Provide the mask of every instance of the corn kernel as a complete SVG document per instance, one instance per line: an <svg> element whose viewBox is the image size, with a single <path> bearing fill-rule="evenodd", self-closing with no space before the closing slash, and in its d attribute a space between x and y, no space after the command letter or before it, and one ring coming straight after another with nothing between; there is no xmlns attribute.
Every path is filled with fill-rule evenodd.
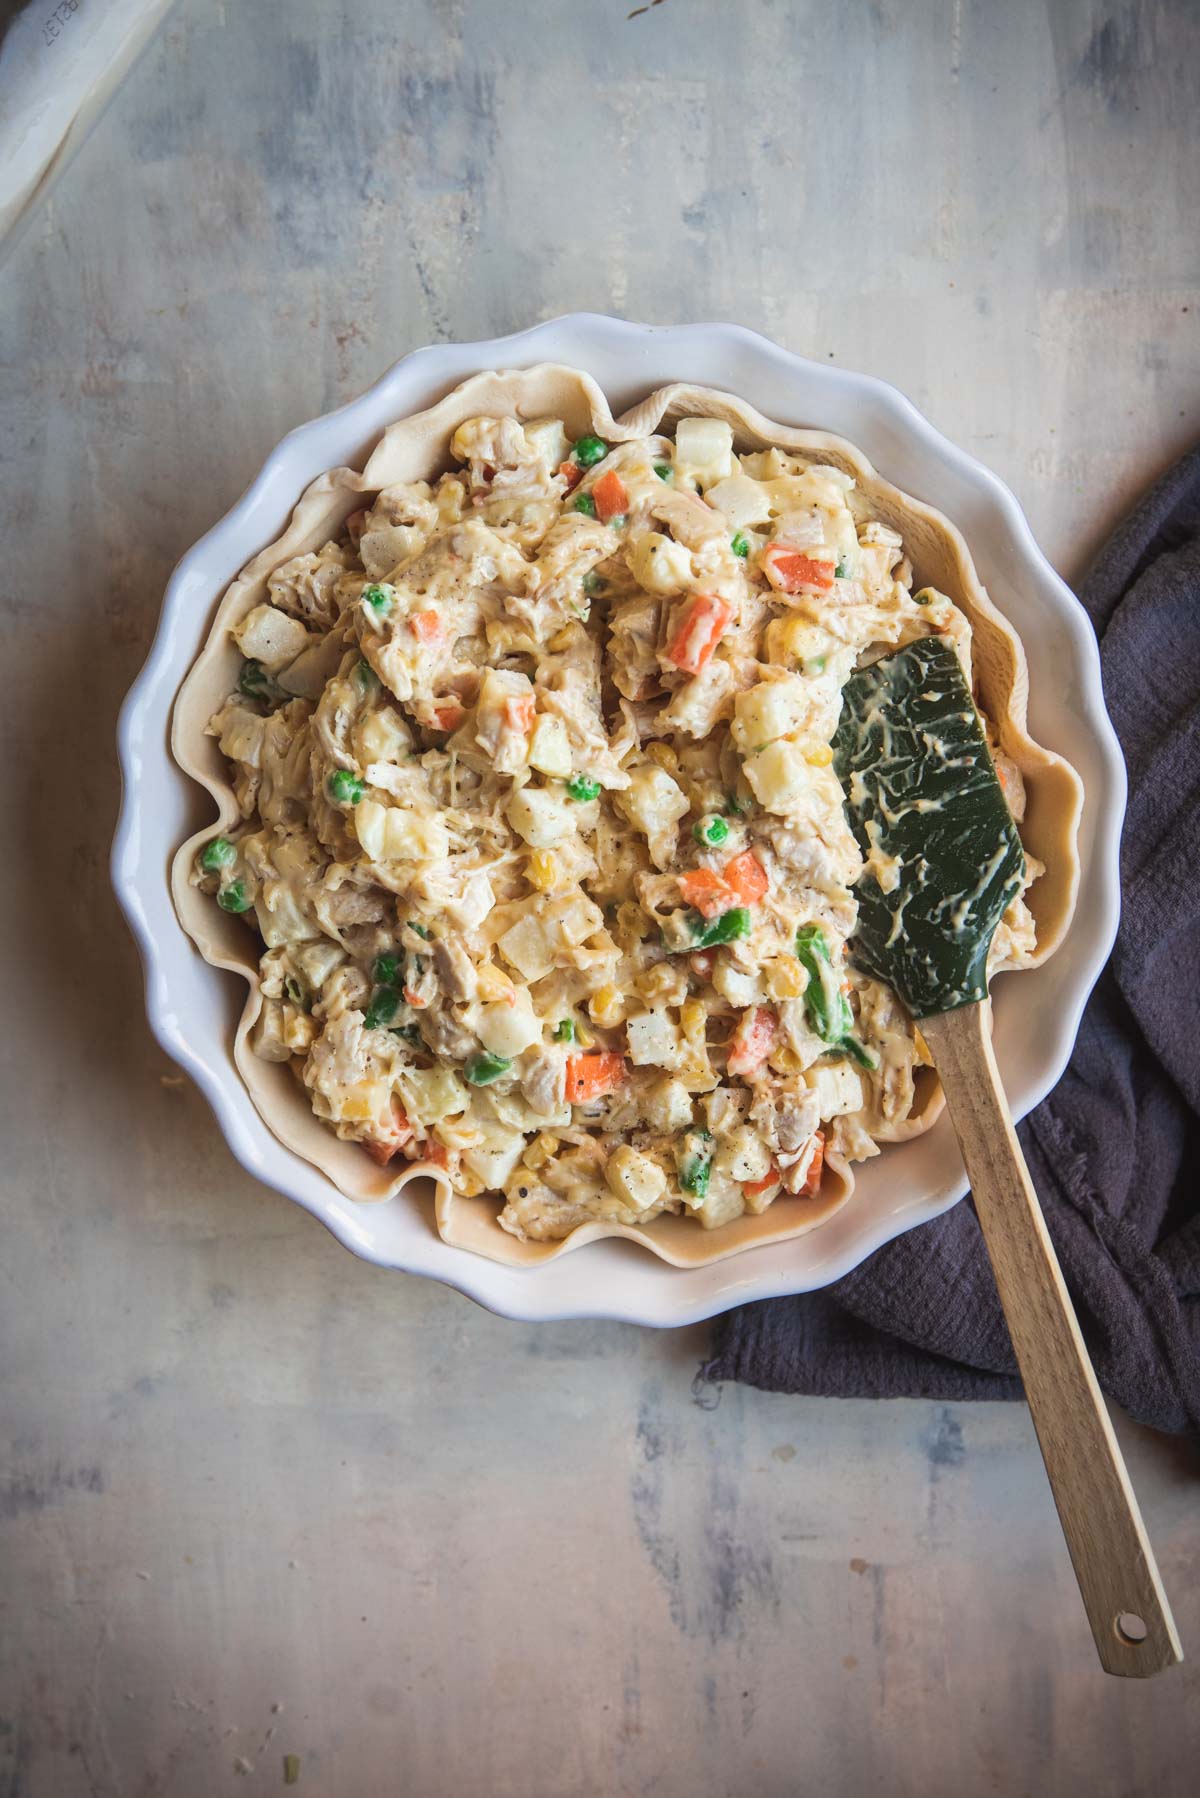
<svg viewBox="0 0 1200 1798"><path fill-rule="evenodd" d="M768 962L764 969L768 989L772 997L778 1000L800 997L804 993L807 983L806 975L799 962L790 957L780 956Z"/></svg>
<svg viewBox="0 0 1200 1798"><path fill-rule="evenodd" d="M485 963L477 969L477 985L480 998L488 1002L508 1001L513 997L515 989L513 983L501 968L492 963Z"/></svg>
<svg viewBox="0 0 1200 1798"><path fill-rule="evenodd" d="M784 1045L772 1051L769 1057L769 1065L780 1074L794 1074L804 1072L804 1062L790 1045Z"/></svg>
<svg viewBox="0 0 1200 1798"><path fill-rule="evenodd" d="M817 767L829 766L833 760L833 751L830 745L823 744L805 752L805 760L811 765Z"/></svg>
<svg viewBox="0 0 1200 1798"><path fill-rule="evenodd" d="M687 1037L692 1038L704 1035L707 1015L704 1005L698 1000L687 1001L681 1008L680 1015L681 1025Z"/></svg>
<svg viewBox="0 0 1200 1798"><path fill-rule="evenodd" d="M559 865L556 857L547 850L535 850L529 855L527 867L527 876L531 885L541 892L552 892L559 879Z"/></svg>
<svg viewBox="0 0 1200 1798"><path fill-rule="evenodd" d="M522 1156L522 1163L531 1172L536 1171L552 1159L559 1146L559 1138L551 1133L542 1132L528 1145Z"/></svg>
<svg viewBox="0 0 1200 1798"><path fill-rule="evenodd" d="M575 1041L579 1047L586 1050L595 1046L598 1040L583 1021L577 1017L575 1021Z"/></svg>
<svg viewBox="0 0 1200 1798"><path fill-rule="evenodd" d="M588 1009L593 1021L602 1028L614 1026L622 1022L625 1016L625 998L614 985L606 985L593 994L589 1002Z"/></svg>
<svg viewBox="0 0 1200 1798"><path fill-rule="evenodd" d="M673 777L679 770L678 758L673 748L659 741L653 741L646 746L645 753L648 758Z"/></svg>

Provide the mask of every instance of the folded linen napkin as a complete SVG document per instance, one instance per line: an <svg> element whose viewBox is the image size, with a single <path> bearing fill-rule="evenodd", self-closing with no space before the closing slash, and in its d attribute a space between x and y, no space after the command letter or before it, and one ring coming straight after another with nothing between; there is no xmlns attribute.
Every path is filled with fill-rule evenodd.
<svg viewBox="0 0 1200 1798"><path fill-rule="evenodd" d="M1163 1431L1200 1433L1200 446L1164 477L1108 543L1080 593L1100 638L1105 694L1129 771L1130 799L1121 853L1123 914L1114 953L1086 1009L1069 1067L1055 1090L1020 1126L1019 1135L1102 1388L1137 1419ZM1022 1394L1012 1350L974 1209L967 1202L881 1249L853 1273L823 1292L748 1306L719 1321L707 1377L798 1393L869 1397L1016 1398Z"/></svg>

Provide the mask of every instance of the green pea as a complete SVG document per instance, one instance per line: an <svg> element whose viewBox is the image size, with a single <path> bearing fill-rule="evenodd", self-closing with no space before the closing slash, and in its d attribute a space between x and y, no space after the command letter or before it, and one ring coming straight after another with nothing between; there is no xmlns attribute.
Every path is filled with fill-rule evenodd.
<svg viewBox="0 0 1200 1798"><path fill-rule="evenodd" d="M605 441L594 435L588 434L581 437L574 445L573 453L576 461L584 468L591 468L607 455L609 447Z"/></svg>
<svg viewBox="0 0 1200 1798"><path fill-rule="evenodd" d="M394 606L394 593L384 585L373 583L364 588L361 597L380 619L386 617Z"/></svg>
<svg viewBox="0 0 1200 1798"><path fill-rule="evenodd" d="M674 472L671 465L666 463L657 463L653 465L654 472L659 479L665 482L672 481Z"/></svg>
<svg viewBox="0 0 1200 1798"><path fill-rule="evenodd" d="M400 974L401 958L396 952L384 952L377 957L374 963L372 972L374 981L381 986L392 986L397 984Z"/></svg>
<svg viewBox="0 0 1200 1798"><path fill-rule="evenodd" d="M483 1052L472 1057L465 1065L464 1072L468 1083L477 1086L489 1085L501 1077L512 1068L512 1059L487 1052Z"/></svg>
<svg viewBox="0 0 1200 1798"><path fill-rule="evenodd" d="M239 879L222 888L217 897L217 903L225 911L234 914L240 914L249 910L252 902L246 892L244 883Z"/></svg>
<svg viewBox="0 0 1200 1798"><path fill-rule="evenodd" d="M601 790L600 783L584 775L574 775L566 783L566 791L569 798L580 803L589 802L597 798Z"/></svg>
<svg viewBox="0 0 1200 1798"><path fill-rule="evenodd" d="M560 1021L554 1030L554 1040L561 1042L573 1042L575 1037L575 1027L572 1019L567 1018Z"/></svg>
<svg viewBox="0 0 1200 1798"><path fill-rule="evenodd" d="M355 806L363 799L365 792L364 782L350 770L336 769L328 775L327 790L332 800L339 805Z"/></svg>
<svg viewBox="0 0 1200 1798"><path fill-rule="evenodd" d="M212 839L201 851L199 859L201 870L207 874L217 873L230 865L236 860L237 851L234 845L226 838L219 836Z"/></svg>
<svg viewBox="0 0 1200 1798"><path fill-rule="evenodd" d="M624 514L618 514L609 518L608 523L609 527L615 530L619 530L624 529L627 523L627 516Z"/></svg>
<svg viewBox="0 0 1200 1798"><path fill-rule="evenodd" d="M749 542L744 533L739 531L730 539L730 546L734 554L740 558L744 559L748 557L750 548Z"/></svg>
<svg viewBox="0 0 1200 1798"><path fill-rule="evenodd" d="M400 996L391 986L380 986L373 994L365 1015L364 1022L367 1028L376 1028L391 1025L401 1004Z"/></svg>
<svg viewBox="0 0 1200 1798"><path fill-rule="evenodd" d="M721 817L716 815L709 815L698 821L693 827L692 833L695 840L702 845L712 847L720 846L727 840L729 833L728 823Z"/></svg>
<svg viewBox="0 0 1200 1798"><path fill-rule="evenodd" d="M589 517L595 517L595 501L590 493L584 493L577 496L573 505L573 509L582 514Z"/></svg>
<svg viewBox="0 0 1200 1798"><path fill-rule="evenodd" d="M844 559L839 559L834 572L835 579L843 579L847 577L847 568Z"/></svg>

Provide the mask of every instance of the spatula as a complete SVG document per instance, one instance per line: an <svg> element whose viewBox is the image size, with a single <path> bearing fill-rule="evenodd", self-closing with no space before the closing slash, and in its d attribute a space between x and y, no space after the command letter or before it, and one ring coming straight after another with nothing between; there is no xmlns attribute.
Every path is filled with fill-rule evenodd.
<svg viewBox="0 0 1200 1798"><path fill-rule="evenodd" d="M858 671L847 684L833 752L850 822L869 863L856 891L860 910L852 952L860 967L891 984L919 1023L945 1092L1064 1534L1103 1667L1112 1675L1150 1676L1182 1659L1182 1650L1146 1532L1011 1119L991 1045L986 963L992 937L1003 912L1022 885L1024 857L958 657L947 640L930 635Z"/></svg>

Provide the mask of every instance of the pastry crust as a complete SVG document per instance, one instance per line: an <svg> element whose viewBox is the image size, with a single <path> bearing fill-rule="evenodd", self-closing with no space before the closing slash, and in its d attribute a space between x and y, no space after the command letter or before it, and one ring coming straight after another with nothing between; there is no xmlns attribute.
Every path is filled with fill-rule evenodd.
<svg viewBox="0 0 1200 1798"><path fill-rule="evenodd" d="M1025 895L1037 928L1037 948L1026 965L1037 965L1054 952L1070 924L1079 880L1077 837L1083 786L1072 766L1031 739L1026 722L1028 671L1021 643L982 587L962 535L942 514L886 482L856 448L837 436L775 423L735 396L684 383L662 387L616 419L593 379L571 368L546 363L530 369L474 375L429 409L388 427L361 472L341 467L319 477L302 495L283 534L250 562L220 599L202 650L178 693L172 720L171 751L180 768L213 796L223 830L240 818L226 762L206 726L235 684L240 661L229 628L266 597L268 576L291 557L319 549L363 503L394 482L435 478L448 464L450 439L460 422L480 415L561 418L573 437L592 432L610 443L669 431L681 417L714 416L731 424L739 452L776 446L805 460L835 466L852 477L875 517L900 532L919 583L941 589L964 612L972 626L974 669L983 705L996 730L1000 749L1020 768L1028 801L1020 832L1026 848L1046 869ZM249 1040L262 1003L256 947L244 924L222 912L190 880L197 849L215 830L212 819L178 848L170 870L172 896L181 923L209 964L244 976L248 993L234 1035L234 1061L257 1109L278 1140L323 1172L339 1191L358 1202L389 1202L412 1182L434 1181L436 1227L445 1241L510 1265L533 1266L603 1237L620 1236L639 1243L673 1266L692 1267L806 1233L847 1202L855 1186L851 1167L830 1152L820 1192L814 1199L780 1195L768 1209L706 1232L689 1218L664 1215L641 1227L589 1221L558 1242L522 1241L499 1227L497 1200L458 1198L437 1167L408 1162L397 1172L375 1165L356 1144L341 1141L312 1113L307 1094L286 1066L261 1060ZM932 1074L921 1076L910 1116L886 1130L888 1141L901 1141L928 1129L943 1108L940 1085Z"/></svg>

